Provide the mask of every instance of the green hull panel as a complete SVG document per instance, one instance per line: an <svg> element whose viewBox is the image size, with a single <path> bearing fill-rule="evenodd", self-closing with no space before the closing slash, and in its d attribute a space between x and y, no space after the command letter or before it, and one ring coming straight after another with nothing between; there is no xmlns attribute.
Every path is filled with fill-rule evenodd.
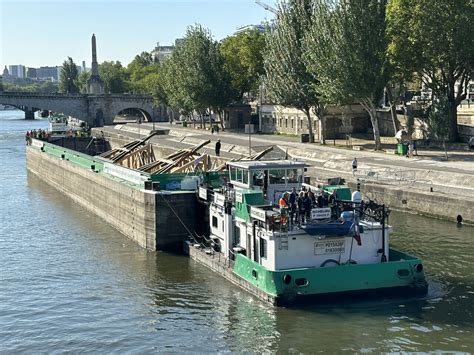
<svg viewBox="0 0 474 355"><path fill-rule="evenodd" d="M234 273L246 280L266 293L280 299L290 300L298 296L312 296L352 292L373 291L385 289L407 288L417 292L426 292L427 286L424 273L417 265L421 264L421 260L408 254L390 249L389 262L374 264L350 264L317 268L305 268L274 271L270 271L243 255L237 255L233 269Z"/></svg>

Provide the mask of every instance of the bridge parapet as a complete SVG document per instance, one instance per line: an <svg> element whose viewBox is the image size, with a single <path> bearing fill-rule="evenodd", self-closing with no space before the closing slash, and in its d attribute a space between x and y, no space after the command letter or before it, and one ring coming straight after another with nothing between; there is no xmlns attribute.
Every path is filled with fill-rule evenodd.
<svg viewBox="0 0 474 355"><path fill-rule="evenodd" d="M153 98L149 95L121 94L78 94L44 93L8 92L0 92L0 104L5 104L17 107L25 112L25 118L32 118L34 112L40 110L48 110L57 112L61 112L87 122L89 126L98 126L112 124L116 115L123 110L131 108L136 109L143 113L149 121L154 119L154 115Z"/></svg>

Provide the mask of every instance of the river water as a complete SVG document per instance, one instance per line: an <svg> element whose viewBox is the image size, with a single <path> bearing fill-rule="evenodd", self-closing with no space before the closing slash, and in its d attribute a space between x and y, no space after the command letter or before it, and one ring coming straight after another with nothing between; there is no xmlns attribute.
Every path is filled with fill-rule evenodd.
<svg viewBox="0 0 474 355"><path fill-rule="evenodd" d="M49 186L27 173L25 165L24 132L31 129L46 128L46 120L24 121L22 111L0 111L0 198L0 353L82 352L87 353L120 352L146 353L155 351L178 352L266 352L347 353L413 352L417 351L474 352L474 228L422 217L392 212L390 222L396 231L392 239L393 246L423 257L430 285L428 297L378 300L347 300L343 302L294 308L275 308L258 300L207 269L183 256L157 252L147 252Z"/></svg>

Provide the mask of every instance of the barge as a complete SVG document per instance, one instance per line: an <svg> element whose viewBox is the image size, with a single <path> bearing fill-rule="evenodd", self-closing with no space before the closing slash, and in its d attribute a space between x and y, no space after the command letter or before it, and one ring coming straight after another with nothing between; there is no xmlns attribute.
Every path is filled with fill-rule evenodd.
<svg viewBox="0 0 474 355"><path fill-rule="evenodd" d="M184 246L185 252L195 259L256 296L275 305L287 305L303 300L349 294L374 293L395 294L422 294L428 291L422 262L418 257L389 247L391 227L386 223L388 213L384 205L362 201L360 192L354 190L349 201L336 198L338 187L330 186L318 192L324 196L329 190L335 191L330 204L323 198L316 207L316 199L303 211L295 211L293 201L289 203L289 191L295 191L304 198L313 196L303 184L306 165L302 162L282 160L278 161L241 161L228 163L228 183L218 188L213 188L204 184L196 191L200 201L207 206L209 213L209 227L207 235L192 235ZM347 193L347 188L341 187L340 195Z"/></svg>

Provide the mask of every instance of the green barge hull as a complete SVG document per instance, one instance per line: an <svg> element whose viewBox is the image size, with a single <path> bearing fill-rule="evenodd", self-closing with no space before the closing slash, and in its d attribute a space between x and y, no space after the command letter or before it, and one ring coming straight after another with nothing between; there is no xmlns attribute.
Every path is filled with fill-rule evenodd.
<svg viewBox="0 0 474 355"><path fill-rule="evenodd" d="M278 306L295 304L303 302L321 299L333 299L339 296L353 294L353 295L370 294L394 296L399 295L418 295L427 293L428 287L420 259L405 253L390 248L389 262L373 264L349 264L316 268L307 268L273 271L267 270L257 263L240 254L237 255L235 261L227 260L221 255L210 254L188 243L185 250L191 257L200 263L206 265L232 282L240 286L259 298Z"/></svg>

